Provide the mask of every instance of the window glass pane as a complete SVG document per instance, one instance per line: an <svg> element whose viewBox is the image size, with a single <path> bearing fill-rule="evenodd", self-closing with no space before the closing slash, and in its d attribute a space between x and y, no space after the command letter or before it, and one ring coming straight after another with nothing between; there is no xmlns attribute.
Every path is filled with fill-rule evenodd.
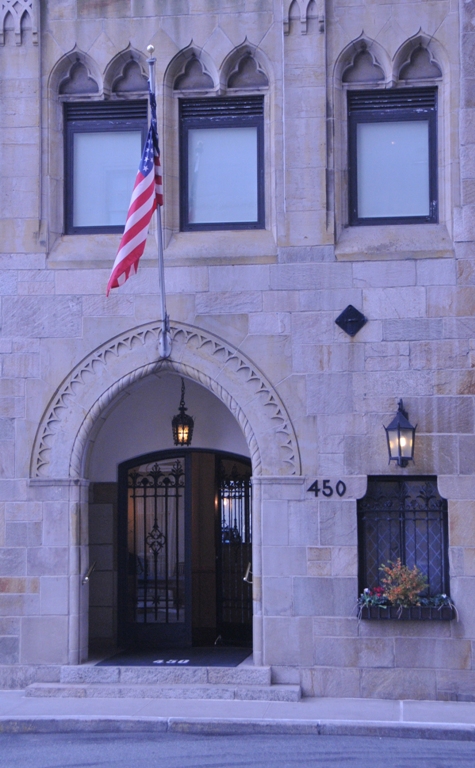
<svg viewBox="0 0 475 768"><path fill-rule="evenodd" d="M122 132L74 133L74 178L73 201L73 223L74 227L87 226L101 226L124 225L132 191L142 151L142 137L140 131L126 131Z"/></svg>
<svg viewBox="0 0 475 768"><path fill-rule="evenodd" d="M188 223L212 223L255 222L258 218L257 167L257 127L224 127L222 128L190 129L188 135Z"/></svg>
<svg viewBox="0 0 475 768"><path fill-rule="evenodd" d="M428 216L430 212L429 203L429 121L423 121L357 123L357 174L358 214L359 218L383 217Z"/></svg>

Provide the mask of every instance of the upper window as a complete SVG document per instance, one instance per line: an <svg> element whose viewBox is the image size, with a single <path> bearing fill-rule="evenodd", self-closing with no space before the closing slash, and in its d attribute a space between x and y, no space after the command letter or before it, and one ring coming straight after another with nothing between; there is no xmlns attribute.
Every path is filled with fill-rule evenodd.
<svg viewBox="0 0 475 768"><path fill-rule="evenodd" d="M147 130L147 101L140 101L65 103L65 217L67 234L121 232L126 220L127 212Z"/></svg>
<svg viewBox="0 0 475 768"><path fill-rule="evenodd" d="M436 223L438 219L437 182L437 87L348 92L349 174L349 219L351 225L364 225L398 223Z"/></svg>
<svg viewBox="0 0 475 768"><path fill-rule="evenodd" d="M196 230L264 228L263 105L263 96L240 98L208 98L180 101L180 192L181 230Z"/></svg>
<svg viewBox="0 0 475 768"><path fill-rule="evenodd" d="M369 477L366 496L358 501L359 578L360 591L380 585L381 565L393 564L398 558L410 568L417 566L427 577L429 596L445 593L449 595L447 509L447 501L438 494L436 477Z"/></svg>

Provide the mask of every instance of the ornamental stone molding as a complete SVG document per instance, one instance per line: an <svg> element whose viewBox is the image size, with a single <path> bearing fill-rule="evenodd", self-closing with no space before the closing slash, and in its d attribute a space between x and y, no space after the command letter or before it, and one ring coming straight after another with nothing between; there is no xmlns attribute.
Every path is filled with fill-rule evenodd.
<svg viewBox="0 0 475 768"><path fill-rule="evenodd" d="M30 17L33 44L38 44L38 15L37 10L38 0L0 0L0 45L4 46L5 40L5 33L9 15L13 23L16 45L22 45L22 21L25 14Z"/></svg>
<svg viewBox="0 0 475 768"><path fill-rule="evenodd" d="M294 0L284 0L283 7L283 17L284 35L290 34L291 28L291 21L300 19L300 34L307 34L308 28L308 22L310 18L318 18L319 28L320 33L324 32L325 19L324 14L324 2L320 0Z"/></svg>
<svg viewBox="0 0 475 768"><path fill-rule="evenodd" d="M33 447L30 474L30 478L79 478L84 476L90 441L99 418L124 390L142 378L159 371L171 371L194 380L215 394L228 408L239 423L249 447L254 476L273 475L278 476L299 475L301 470L297 439L286 408L273 388L254 363L241 352L210 332L187 324L173 323L171 329L173 346L170 359L158 359L158 344L161 331L161 322L153 322L132 329L103 344L82 360L61 383L41 419Z"/></svg>

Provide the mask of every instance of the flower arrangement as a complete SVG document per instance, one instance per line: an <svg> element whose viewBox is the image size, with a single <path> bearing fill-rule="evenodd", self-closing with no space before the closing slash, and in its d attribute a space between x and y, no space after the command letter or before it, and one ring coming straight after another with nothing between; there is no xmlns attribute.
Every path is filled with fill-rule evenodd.
<svg viewBox="0 0 475 768"><path fill-rule="evenodd" d="M365 588L358 600L358 614L360 619L364 609L375 607L387 610L395 606L398 610L398 618L402 615L403 608L422 607L441 609L447 607L455 611L455 607L450 597L445 594L440 594L433 596L424 595L428 588L427 578L415 564L412 569L402 563L400 557L394 562L381 565L379 570L382 572L381 585L371 588Z"/></svg>

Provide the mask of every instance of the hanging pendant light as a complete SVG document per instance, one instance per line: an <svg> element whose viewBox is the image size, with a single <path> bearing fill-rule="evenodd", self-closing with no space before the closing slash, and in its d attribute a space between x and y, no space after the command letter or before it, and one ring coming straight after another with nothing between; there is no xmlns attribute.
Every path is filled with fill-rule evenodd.
<svg viewBox="0 0 475 768"><path fill-rule="evenodd" d="M409 461L414 461L414 445L416 428L408 420L408 415L403 406L403 401L399 400L397 413L391 423L385 428L387 439L389 458L389 462L394 461L401 467L406 467Z"/></svg>
<svg viewBox="0 0 475 768"><path fill-rule="evenodd" d="M172 427L174 443L175 445L184 446L188 446L191 444L194 425L194 419L186 413L187 409L185 406L185 386L184 379L181 377L181 398L179 408L179 413L172 418Z"/></svg>

